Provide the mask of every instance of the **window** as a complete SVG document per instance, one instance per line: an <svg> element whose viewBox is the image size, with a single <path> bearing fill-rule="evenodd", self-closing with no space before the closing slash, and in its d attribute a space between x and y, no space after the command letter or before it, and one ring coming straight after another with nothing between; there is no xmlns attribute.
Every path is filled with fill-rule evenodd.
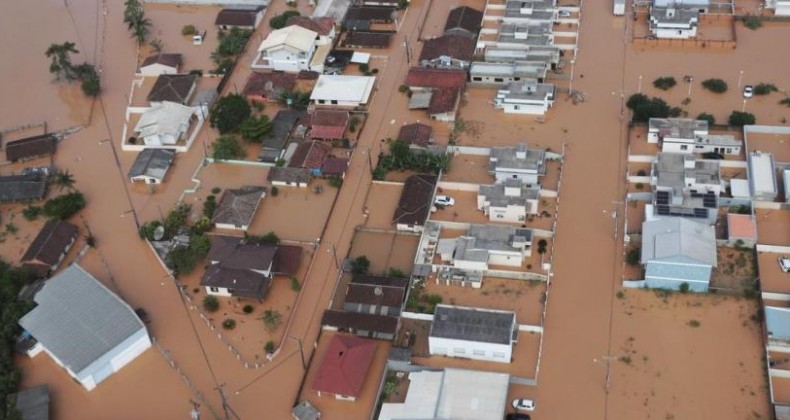
<svg viewBox="0 0 790 420"><path fill-rule="evenodd" d="M514 105L514 110L520 110L520 106L518 105Z"/></svg>
<svg viewBox="0 0 790 420"><path fill-rule="evenodd" d="M500 83L504 81L503 78L494 78L495 83L496 82L500 82Z"/></svg>
<svg viewBox="0 0 790 420"><path fill-rule="evenodd" d="M496 217L498 219L502 219L505 217L501 214L497 214Z"/></svg>
<svg viewBox="0 0 790 420"><path fill-rule="evenodd" d="M318 100L317 102L320 104L325 104L325 100Z"/></svg>
<svg viewBox="0 0 790 420"><path fill-rule="evenodd" d="M336 100L331 100L331 104L336 105L338 104L338 101Z"/></svg>
<svg viewBox="0 0 790 420"><path fill-rule="evenodd" d="M688 146L686 145L681 145L680 148L680 150L688 150Z"/></svg>
<svg viewBox="0 0 790 420"><path fill-rule="evenodd" d="M473 81L477 81L478 82L482 81L482 77L473 77Z"/></svg>
<svg viewBox="0 0 790 420"><path fill-rule="evenodd" d="M502 352L493 352L493 357L496 358L505 358L505 354Z"/></svg>
<svg viewBox="0 0 790 420"><path fill-rule="evenodd" d="M219 291L220 290L216 287L209 287L210 291L214 293L218 293Z"/></svg>
<svg viewBox="0 0 790 420"><path fill-rule="evenodd" d="M454 348L453 351L456 354L465 354L466 352L464 348Z"/></svg>
<svg viewBox="0 0 790 420"><path fill-rule="evenodd" d="M485 356L485 352L484 350L480 350L474 349L473 351L473 355L478 356Z"/></svg>

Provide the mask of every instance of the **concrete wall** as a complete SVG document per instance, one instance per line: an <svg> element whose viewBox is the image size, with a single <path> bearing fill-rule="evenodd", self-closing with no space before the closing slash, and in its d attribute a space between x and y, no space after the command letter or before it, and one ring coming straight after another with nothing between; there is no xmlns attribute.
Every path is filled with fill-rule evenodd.
<svg viewBox="0 0 790 420"><path fill-rule="evenodd" d="M459 154L463 154L479 156L490 156L490 149L488 148L471 147L461 146L447 146L448 153Z"/></svg>
<svg viewBox="0 0 790 420"><path fill-rule="evenodd" d="M491 343L467 341L433 337L429 337L429 354L451 357L456 357L503 363L511 363L512 347L509 343L505 345Z"/></svg>

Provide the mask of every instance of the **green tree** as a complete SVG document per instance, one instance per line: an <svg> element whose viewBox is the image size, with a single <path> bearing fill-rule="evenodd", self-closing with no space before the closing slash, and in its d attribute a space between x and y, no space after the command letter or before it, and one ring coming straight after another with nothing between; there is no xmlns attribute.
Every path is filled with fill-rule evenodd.
<svg viewBox="0 0 790 420"><path fill-rule="evenodd" d="M287 20L294 16L300 16L300 12L290 10L285 12L280 15L275 16L271 19L269 24L272 29L280 29L286 26Z"/></svg>
<svg viewBox="0 0 790 420"><path fill-rule="evenodd" d="M679 108L673 109L663 100L659 98L650 98L642 94L632 94L625 105L632 110L632 121L637 122L645 122L652 118L666 118L674 114L678 114L681 110Z"/></svg>
<svg viewBox="0 0 790 420"><path fill-rule="evenodd" d="M150 41L149 44L154 52L158 54L159 54L163 51L165 47L165 43L161 39L157 38Z"/></svg>
<svg viewBox="0 0 790 420"><path fill-rule="evenodd" d="M538 253L541 254L545 254L547 251L547 241L544 239L540 239L538 242Z"/></svg>
<svg viewBox="0 0 790 420"><path fill-rule="evenodd" d="M196 34L197 30L195 26L191 24L187 24L189 25L185 25L182 27L181 34L184 36L191 36Z"/></svg>
<svg viewBox="0 0 790 420"><path fill-rule="evenodd" d="M239 127L239 129L244 139L251 142L260 142L272 131L272 125L268 116L263 115L259 117L251 116L243 122Z"/></svg>
<svg viewBox="0 0 790 420"><path fill-rule="evenodd" d="M268 354L270 354L274 353L275 349L275 344L272 340L268 340L265 345L264 347L264 351Z"/></svg>
<svg viewBox="0 0 790 420"><path fill-rule="evenodd" d="M252 33L251 31L242 29L234 26L229 32L219 32L219 43L215 52L217 54L212 56L218 64L217 57L234 59L242 53Z"/></svg>
<svg viewBox="0 0 790 420"><path fill-rule="evenodd" d="M43 208L43 211L45 215L51 218L64 220L68 218L85 207L86 201L82 193L75 191L67 194L56 197L46 201Z"/></svg>
<svg viewBox="0 0 790 420"><path fill-rule="evenodd" d="M763 95L767 95L773 92L777 92L778 88L773 84L767 83L758 83L754 88L754 95L762 96Z"/></svg>
<svg viewBox="0 0 790 420"><path fill-rule="evenodd" d="M370 262L368 258L364 255L362 255L351 261L351 273L361 275L369 273Z"/></svg>
<svg viewBox="0 0 790 420"><path fill-rule="evenodd" d="M306 92L304 93L297 90L287 92L281 92L277 98L277 101L283 105L287 106L290 109L302 110L306 110L309 105L310 101L310 92Z"/></svg>
<svg viewBox="0 0 790 420"><path fill-rule="evenodd" d="M203 208L202 213L204 217L210 218L212 217L216 208L218 204L214 195L210 195L206 197L203 203Z"/></svg>
<svg viewBox="0 0 790 420"><path fill-rule="evenodd" d="M250 117L251 113L251 108L245 97L239 94L230 94L218 100L212 109L210 115L210 120L211 126L217 128L222 135L237 130L242 123Z"/></svg>
<svg viewBox="0 0 790 420"><path fill-rule="evenodd" d="M134 23L134 25L131 29L132 37L136 39L139 45L145 44L146 39L150 32L151 23L149 19L145 18L142 14Z"/></svg>
<svg viewBox="0 0 790 420"><path fill-rule="evenodd" d="M50 68L49 67L50 73L55 74L58 79L63 78L70 81L77 78L74 68L71 62L70 55L72 53L76 54L80 52L76 49L76 44L72 42L65 42L62 44L51 44L45 52L45 56L51 59Z"/></svg>
<svg viewBox="0 0 790 420"><path fill-rule="evenodd" d="M213 152L212 157L217 160L236 160L246 158L246 153L234 135L224 135L224 136L220 136L212 146Z"/></svg>
<svg viewBox="0 0 790 420"><path fill-rule="evenodd" d="M292 290L297 292L301 290L301 285L297 277L292 275L289 278Z"/></svg>
<svg viewBox="0 0 790 420"><path fill-rule="evenodd" d="M97 97L101 91L100 77L95 68L95 66L86 62L75 67L75 71L78 77L81 81L81 89L86 96L93 97Z"/></svg>
<svg viewBox="0 0 790 420"><path fill-rule="evenodd" d="M58 170L55 174L53 182L58 188L61 192L64 189L72 190L75 183L74 175L67 170L62 171Z"/></svg>
<svg viewBox="0 0 790 420"><path fill-rule="evenodd" d="M668 76L670 77L660 77L654 80L653 84L655 88L666 91L674 87L677 83L674 77Z"/></svg>
<svg viewBox="0 0 790 420"><path fill-rule="evenodd" d="M280 240L278 236L275 232L271 231L259 238L258 243L262 244L271 245L276 245L278 244Z"/></svg>
<svg viewBox="0 0 790 420"><path fill-rule="evenodd" d="M633 248L628 251L626 255L626 263L631 266L638 266L640 263L641 253L641 249L637 247L638 248Z"/></svg>
<svg viewBox="0 0 790 420"><path fill-rule="evenodd" d="M210 313L216 312L219 308L220 304L218 300L215 296L211 295L206 295L202 301L202 305L205 310Z"/></svg>
<svg viewBox="0 0 790 420"><path fill-rule="evenodd" d="M184 203L179 203L166 215L164 222L164 226L167 237L171 237L176 234L180 228L186 225L189 215L192 209L190 204Z"/></svg>
<svg viewBox="0 0 790 420"><path fill-rule="evenodd" d="M280 324L282 319L282 315L276 310L268 309L264 311L262 319L265 327L271 331L275 331Z"/></svg>
<svg viewBox="0 0 790 420"><path fill-rule="evenodd" d="M710 78L712 79L707 79L702 82L702 87L714 93L725 93L728 89L728 85L724 80L716 78Z"/></svg>
<svg viewBox="0 0 790 420"><path fill-rule="evenodd" d="M753 114L746 112L737 111L733 111L728 119L729 125L733 126L737 126L754 125L756 122L756 118Z"/></svg>
<svg viewBox="0 0 790 420"><path fill-rule="evenodd" d="M706 113L701 113L697 116L696 120L703 120L707 121L709 125L714 125L716 120L714 116L710 114Z"/></svg>

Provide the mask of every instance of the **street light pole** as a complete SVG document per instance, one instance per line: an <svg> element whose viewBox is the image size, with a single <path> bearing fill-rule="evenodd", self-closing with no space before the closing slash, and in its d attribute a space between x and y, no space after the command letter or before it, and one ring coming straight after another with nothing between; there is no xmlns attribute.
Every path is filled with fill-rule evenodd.
<svg viewBox="0 0 790 420"><path fill-rule="evenodd" d="M302 343L301 339L298 338L293 336L288 336L289 339L294 340L297 342L300 354L300 359L302 363L303 369L306 373L307 371L307 367L306 362L304 356Z"/></svg>
<svg viewBox="0 0 790 420"><path fill-rule="evenodd" d="M738 88L742 87L741 86L742 81L742 77L744 73L743 69L742 71L741 69L739 73L738 84Z"/></svg>
<svg viewBox="0 0 790 420"><path fill-rule="evenodd" d="M642 89L642 75L639 75L638 82L638 93L641 93Z"/></svg>

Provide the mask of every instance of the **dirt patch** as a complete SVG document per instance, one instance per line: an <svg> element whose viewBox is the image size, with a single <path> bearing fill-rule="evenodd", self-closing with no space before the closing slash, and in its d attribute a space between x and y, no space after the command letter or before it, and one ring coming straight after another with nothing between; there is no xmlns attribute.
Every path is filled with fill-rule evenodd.
<svg viewBox="0 0 790 420"><path fill-rule="evenodd" d="M420 237L415 235L366 231L358 231L354 237L348 259L354 259L363 255L367 257L370 262L369 273L376 275L386 275L390 269L397 269L406 274L411 273L418 243Z"/></svg>
<svg viewBox="0 0 790 420"><path fill-rule="evenodd" d="M712 288L721 289L725 291L737 293L752 293L756 285L757 273L757 267L756 254L753 249L740 249L724 247L717 247L717 255L718 267L712 272L710 285Z"/></svg>
<svg viewBox="0 0 790 420"><path fill-rule="evenodd" d="M365 208L367 209L365 227L374 229L395 230L392 222L393 216L403 190L403 184L374 182L369 190Z"/></svg>

